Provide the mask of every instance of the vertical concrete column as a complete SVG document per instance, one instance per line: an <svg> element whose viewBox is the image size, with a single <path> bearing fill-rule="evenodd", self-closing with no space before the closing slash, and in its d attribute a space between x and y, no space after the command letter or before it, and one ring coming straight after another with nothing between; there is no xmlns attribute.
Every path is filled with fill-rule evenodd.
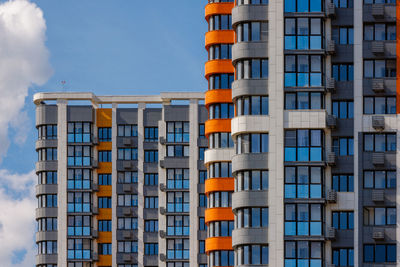
<svg viewBox="0 0 400 267"><path fill-rule="evenodd" d="M400 237L400 188L400 129L400 117L398 113L397 115L396 142L397 149L396 147L396 223L396 238L397 242L396 253L397 256L396 261L396 266L400 267L400 247L399 243Z"/></svg>
<svg viewBox="0 0 400 267"><path fill-rule="evenodd" d="M284 194L283 190L284 186L284 130L283 126L284 120L284 100L284 79L283 75L284 71L284 35L283 37L284 29L284 0L269 1L268 17L269 19L269 41L268 45L269 67L268 89L269 91L269 111L270 121L268 167L269 169L269 197L268 201L269 209L269 226L268 230L269 246L269 266L284 266Z"/></svg>
<svg viewBox="0 0 400 267"><path fill-rule="evenodd" d="M190 266L197 266L197 257L199 250L198 233L199 225L198 203L199 199L198 194L198 171L197 164L199 157L199 153L197 143L199 135L199 122L198 124L199 113L198 100L192 99L190 102L189 112L190 130L189 128L190 134L189 149L190 153L189 158L190 195Z"/></svg>
<svg viewBox="0 0 400 267"><path fill-rule="evenodd" d="M144 260L144 244L143 240L145 228L144 230L144 221L143 217L144 211L144 196L143 192L144 188L143 189L144 183L144 152L143 148L144 136L144 110L147 104L143 103L139 103L138 106L137 119L138 141L138 185L137 183L138 189L138 267L143 267L144 265L143 258Z"/></svg>
<svg viewBox="0 0 400 267"><path fill-rule="evenodd" d="M117 112L118 104L113 102L112 107L112 164L112 266L117 266L117 223L118 225L117 218L117 162L117 138L118 132L117 134L118 129L117 120Z"/></svg>
<svg viewBox="0 0 400 267"><path fill-rule="evenodd" d="M58 110L57 126L58 130L58 149L57 153L58 165L57 167L58 171L58 230L57 236L58 256L58 266L67 266L67 105L68 101L60 98L57 102Z"/></svg>

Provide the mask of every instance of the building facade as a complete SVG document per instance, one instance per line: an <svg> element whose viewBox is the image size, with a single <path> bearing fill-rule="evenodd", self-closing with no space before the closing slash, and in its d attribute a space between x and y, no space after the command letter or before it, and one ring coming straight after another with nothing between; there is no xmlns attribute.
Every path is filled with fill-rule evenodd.
<svg viewBox="0 0 400 267"><path fill-rule="evenodd" d="M125 267L144 266L186 267L193 266L204 266L208 263L205 251L206 228L204 218L206 203L204 184L207 174L203 161L207 142L204 131L204 124L207 118L207 111L203 103L203 93L164 93L159 96L136 96L109 97L97 96L90 93L41 93L34 96L38 134L36 145L38 160L36 167L38 182L36 189L38 204L36 215L38 230L36 237L38 252L35 266L42 267L65 266L70 267L111 266Z"/></svg>

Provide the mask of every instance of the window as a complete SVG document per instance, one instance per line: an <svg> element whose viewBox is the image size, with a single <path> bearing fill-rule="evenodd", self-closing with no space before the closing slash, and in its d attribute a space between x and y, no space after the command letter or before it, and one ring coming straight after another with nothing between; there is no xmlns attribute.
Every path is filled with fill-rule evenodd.
<svg viewBox="0 0 400 267"><path fill-rule="evenodd" d="M285 198L322 198L322 194L323 168L319 167L298 166L296 167L285 167Z"/></svg>
<svg viewBox="0 0 400 267"><path fill-rule="evenodd" d="M354 229L354 215L353 211L336 211L332 212L332 226L336 229L341 230Z"/></svg>
<svg viewBox="0 0 400 267"><path fill-rule="evenodd" d="M324 94L319 92L295 92L293 93L285 93L285 109L290 110L290 109L294 110L315 109L323 109L324 107Z"/></svg>
<svg viewBox="0 0 400 267"><path fill-rule="evenodd" d="M118 125L118 136L121 137L136 137L138 136L137 125Z"/></svg>
<svg viewBox="0 0 400 267"><path fill-rule="evenodd" d="M41 208L50 208L57 207L57 195L55 194L43 194L45 195L40 195L36 198L38 198L38 207Z"/></svg>
<svg viewBox="0 0 400 267"><path fill-rule="evenodd" d="M138 173L136 172L132 172L128 171L126 172L118 172L118 183L125 184L137 184L138 180Z"/></svg>
<svg viewBox="0 0 400 267"><path fill-rule="evenodd" d="M232 250L226 251L228 250L216 250L218 251L213 251L209 252L209 267L218 266L234 266L234 251Z"/></svg>
<svg viewBox="0 0 400 267"><path fill-rule="evenodd" d="M92 151L91 146L68 146L68 166L89 166L91 165L91 161Z"/></svg>
<svg viewBox="0 0 400 267"><path fill-rule="evenodd" d="M189 169L167 169L167 188L170 189L189 189Z"/></svg>
<svg viewBox="0 0 400 267"><path fill-rule="evenodd" d="M354 66L353 64L343 63L341 64L332 64L332 75L336 82L337 81L353 81L354 79Z"/></svg>
<svg viewBox="0 0 400 267"><path fill-rule="evenodd" d="M91 233L91 216L83 216L77 215L75 216L68 216L68 225L67 232L68 236L89 236Z"/></svg>
<svg viewBox="0 0 400 267"><path fill-rule="evenodd" d="M332 263L336 266L354 266L354 249L352 248L335 248L333 249L332 250Z"/></svg>
<svg viewBox="0 0 400 267"><path fill-rule="evenodd" d="M38 254L57 254L57 241L39 241L41 242L37 242L38 248Z"/></svg>
<svg viewBox="0 0 400 267"><path fill-rule="evenodd" d="M225 103L223 104L211 104L209 107L209 119L224 119L233 118L234 114L234 105L232 104Z"/></svg>
<svg viewBox="0 0 400 267"><path fill-rule="evenodd" d="M138 203L138 198L136 194L127 194L123 195L118 195L118 206L135 207L137 207Z"/></svg>
<svg viewBox="0 0 400 267"><path fill-rule="evenodd" d="M210 149L217 148L229 148L234 146L234 143L232 138L231 133L213 133L209 134L209 147Z"/></svg>
<svg viewBox="0 0 400 267"><path fill-rule="evenodd" d="M100 143L101 142L111 142L112 138L112 128L110 127L100 127L102 128L98 128L98 134Z"/></svg>
<svg viewBox="0 0 400 267"><path fill-rule="evenodd" d="M231 59L232 57L232 44L214 44L209 47L209 55L208 59L210 60L221 59Z"/></svg>
<svg viewBox="0 0 400 267"><path fill-rule="evenodd" d="M167 235L172 236L178 236L187 235L187 237L190 233L189 234L190 225L189 216L167 216Z"/></svg>
<svg viewBox="0 0 400 267"><path fill-rule="evenodd" d="M323 77L322 68L323 58L319 55L285 55L285 87L322 87L322 75Z"/></svg>
<svg viewBox="0 0 400 267"><path fill-rule="evenodd" d="M246 22L244 23L239 23L236 27L236 41L239 42L254 42L267 41L268 39L268 22Z"/></svg>
<svg viewBox="0 0 400 267"><path fill-rule="evenodd" d="M337 175L333 174L332 177L332 189L338 192L354 192L354 177L351 173L350 175L346 174Z"/></svg>
<svg viewBox="0 0 400 267"><path fill-rule="evenodd" d="M245 60L241 60L237 61L236 66L236 78L237 80L244 79L267 79L268 77L268 59L249 59Z"/></svg>
<svg viewBox="0 0 400 267"><path fill-rule="evenodd" d="M209 90L220 89L231 89L231 85L234 80L234 75L232 74L213 74L209 76Z"/></svg>
<svg viewBox="0 0 400 267"><path fill-rule="evenodd" d="M118 253L137 253L138 251L138 242L136 241L118 241Z"/></svg>
<svg viewBox="0 0 400 267"><path fill-rule="evenodd" d="M299 266L316 267L322 267L323 244L321 242L299 241L285 241L285 267L295 267Z"/></svg>
<svg viewBox="0 0 400 267"><path fill-rule="evenodd" d="M396 244L364 244L364 262L396 262Z"/></svg>
<svg viewBox="0 0 400 267"><path fill-rule="evenodd" d="M264 170L251 170L247 171L241 171L237 172L236 179L236 183L237 187L236 191L247 191L266 190L268 189L269 179L268 175L268 171Z"/></svg>
<svg viewBox="0 0 400 267"><path fill-rule="evenodd" d="M341 137L339 138L334 138L332 139L333 145L333 151L334 151L336 155L341 156L354 155L354 141L353 137Z"/></svg>
<svg viewBox="0 0 400 267"><path fill-rule="evenodd" d="M136 264L118 264L118 267L138 267L138 265Z"/></svg>
<svg viewBox="0 0 400 267"><path fill-rule="evenodd" d="M285 18L285 49L292 50L300 50L319 49L323 49L322 39L323 27L322 18Z"/></svg>
<svg viewBox="0 0 400 267"><path fill-rule="evenodd" d="M199 160L204 161L204 158L205 152L208 148L206 147L199 147Z"/></svg>
<svg viewBox="0 0 400 267"><path fill-rule="evenodd" d="M364 225L396 225L396 209L395 207L391 208L379 207L364 207L363 212L364 210Z"/></svg>
<svg viewBox="0 0 400 267"><path fill-rule="evenodd" d="M189 267L189 262L167 262L167 267Z"/></svg>
<svg viewBox="0 0 400 267"><path fill-rule="evenodd" d="M364 40L370 41L371 40L376 40L380 41L389 40L396 40L396 24L374 23L376 24L368 24L364 25Z"/></svg>
<svg viewBox="0 0 400 267"><path fill-rule="evenodd" d="M209 222L208 229L208 237L225 237L232 236L232 231L234 227L234 221L215 221L213 222Z"/></svg>
<svg viewBox="0 0 400 267"><path fill-rule="evenodd" d="M37 127L38 131L38 139L41 140L52 140L57 139L57 125L55 124L53 125L49 124L47 125L42 125Z"/></svg>
<svg viewBox="0 0 400 267"><path fill-rule="evenodd" d="M220 30L231 30L232 28L232 24L231 15L213 15L209 17L209 31Z"/></svg>
<svg viewBox="0 0 400 267"><path fill-rule="evenodd" d="M268 246L262 245L242 245L237 247L237 253L238 261L239 265L253 265L268 264L268 259L269 253Z"/></svg>
<svg viewBox="0 0 400 267"><path fill-rule="evenodd" d="M110 174L98 174L98 177L99 185L111 185L112 175Z"/></svg>
<svg viewBox="0 0 400 267"><path fill-rule="evenodd" d="M145 127L145 140L143 141L150 142L157 142L158 140L158 127Z"/></svg>
<svg viewBox="0 0 400 267"><path fill-rule="evenodd" d="M111 150L109 151L99 151L98 154L98 158L99 162L110 162L112 161L111 156Z"/></svg>
<svg viewBox="0 0 400 267"><path fill-rule="evenodd" d="M205 218L203 217L199 217L199 230L202 231L207 230L207 225L205 223Z"/></svg>
<svg viewBox="0 0 400 267"><path fill-rule="evenodd" d="M148 186L154 186L158 185L158 174L146 173L145 176L145 185Z"/></svg>
<svg viewBox="0 0 400 267"><path fill-rule="evenodd" d="M67 135L68 143L86 143L91 142L91 137L92 129L91 131L92 126L90 122L69 122L68 125L68 133Z"/></svg>
<svg viewBox="0 0 400 267"><path fill-rule="evenodd" d="M322 236L322 216L323 208L321 204L285 204L285 236Z"/></svg>
<svg viewBox="0 0 400 267"><path fill-rule="evenodd" d="M158 150L146 150L144 151L144 155L145 157L144 162L158 162Z"/></svg>
<svg viewBox="0 0 400 267"><path fill-rule="evenodd" d="M167 157L188 157L189 155L189 146L181 145L167 145Z"/></svg>
<svg viewBox="0 0 400 267"><path fill-rule="evenodd" d="M205 250L205 241L203 240L199 240L199 252L200 254L204 254L206 253Z"/></svg>
<svg viewBox="0 0 400 267"><path fill-rule="evenodd" d="M237 5L264 5L268 4L269 1L267 0L238 0L236 1ZM233 2L232 0L231 2Z"/></svg>
<svg viewBox="0 0 400 267"><path fill-rule="evenodd" d="M130 217L132 218L118 218L118 229L121 230L137 230L138 228L138 219L134 217Z"/></svg>
<svg viewBox="0 0 400 267"><path fill-rule="evenodd" d="M231 207L232 205L232 192L213 192L208 194L208 208L221 207Z"/></svg>
<svg viewBox="0 0 400 267"><path fill-rule="evenodd" d="M111 223L113 222L110 220L99 220L98 223L98 227L99 231L104 232L111 232L112 230Z"/></svg>
<svg viewBox="0 0 400 267"><path fill-rule="evenodd" d="M112 208L111 205L111 197L99 197L98 200L99 208Z"/></svg>
<svg viewBox="0 0 400 267"><path fill-rule="evenodd" d="M269 109L268 96L244 96L236 98L236 110L237 116L248 115L268 115Z"/></svg>
<svg viewBox="0 0 400 267"><path fill-rule="evenodd" d="M332 114L337 118L341 119L354 118L354 102L352 101L332 101Z"/></svg>
<svg viewBox="0 0 400 267"><path fill-rule="evenodd" d="M364 4L381 4L390 3L394 4L397 2L394 0L364 0Z"/></svg>
<svg viewBox="0 0 400 267"><path fill-rule="evenodd" d="M353 8L354 5L353 0L333 0L333 4L334 2L335 7L340 8Z"/></svg>
<svg viewBox="0 0 400 267"><path fill-rule="evenodd" d="M48 218L43 218L37 219L37 231L57 231L57 218L46 217Z"/></svg>
<svg viewBox="0 0 400 267"><path fill-rule="evenodd" d="M118 160L137 160L138 158L138 152L137 148L118 148Z"/></svg>
<svg viewBox="0 0 400 267"><path fill-rule="evenodd" d="M216 162L209 164L209 173L208 177L211 178L220 178L220 177L224 178L233 177L232 174L232 166L231 162Z"/></svg>
<svg viewBox="0 0 400 267"><path fill-rule="evenodd" d="M260 134L256 133L258 134L239 134L237 137L236 154L251 153L264 153L268 152L268 134L266 133Z"/></svg>
<svg viewBox="0 0 400 267"><path fill-rule="evenodd" d="M232 3L235 1L231 0L208 0L208 3L225 3L232 2Z"/></svg>
<svg viewBox="0 0 400 267"><path fill-rule="evenodd" d="M379 189L391 188L394 189L396 188L396 171L364 171L364 188Z"/></svg>
<svg viewBox="0 0 400 267"><path fill-rule="evenodd" d="M189 200L190 202L189 192L167 192L167 211L170 212L189 212Z"/></svg>
<svg viewBox="0 0 400 267"><path fill-rule="evenodd" d="M188 143L189 141L189 122L167 122L167 142L178 143L183 143L181 142Z"/></svg>
<svg viewBox="0 0 400 267"><path fill-rule="evenodd" d="M91 257L91 239L67 239L67 258L70 259L90 259Z"/></svg>
<svg viewBox="0 0 400 267"><path fill-rule="evenodd" d="M364 151L374 151L378 152L391 151L396 151L396 134L394 133L367 133L369 134L364 134Z"/></svg>
<svg viewBox="0 0 400 267"><path fill-rule="evenodd" d="M146 243L144 244L145 246L145 253L143 254L148 255L158 255L158 243Z"/></svg>
<svg viewBox="0 0 400 267"><path fill-rule="evenodd" d="M158 197L145 197L145 208L149 208L154 209L158 208Z"/></svg>
<svg viewBox="0 0 400 267"><path fill-rule="evenodd" d="M346 44L354 44L354 28L352 27L347 27L341 26L343 27L333 27L332 30L332 38L335 42L335 44L341 44L339 45Z"/></svg>
<svg viewBox="0 0 400 267"><path fill-rule="evenodd" d="M207 196L205 194L201 193L199 195L199 207L207 207Z"/></svg>
<svg viewBox="0 0 400 267"><path fill-rule="evenodd" d="M199 138L205 138L205 124L203 123L201 124L199 124Z"/></svg>
<svg viewBox="0 0 400 267"><path fill-rule="evenodd" d="M92 175L92 171L89 169L68 169L67 171L67 175L68 179L67 181L68 189L90 189L91 187Z"/></svg>
<svg viewBox="0 0 400 267"><path fill-rule="evenodd" d="M323 134L322 130L286 130L285 133L285 161L322 161L323 145Z"/></svg>
<svg viewBox="0 0 400 267"><path fill-rule="evenodd" d="M145 220L145 232L158 232L158 220Z"/></svg>
<svg viewBox="0 0 400 267"><path fill-rule="evenodd" d="M322 5L321 0L285 0L284 11L285 12L322 12Z"/></svg>
<svg viewBox="0 0 400 267"><path fill-rule="evenodd" d="M102 243L98 244L99 255L111 255L112 253L111 243Z"/></svg>
<svg viewBox="0 0 400 267"><path fill-rule="evenodd" d="M207 171L199 171L199 184L204 184L206 179L207 179Z"/></svg>
<svg viewBox="0 0 400 267"><path fill-rule="evenodd" d="M167 239L167 259L189 259L189 239Z"/></svg>
<svg viewBox="0 0 400 267"><path fill-rule="evenodd" d="M38 175L38 184L57 184L57 172L55 171L45 171L43 172L39 172Z"/></svg>
<svg viewBox="0 0 400 267"><path fill-rule="evenodd" d="M38 152L38 161L56 161L57 159L57 148L42 148L37 150Z"/></svg>
<svg viewBox="0 0 400 267"><path fill-rule="evenodd" d="M396 61L394 60L386 60L382 59L378 60L364 60L364 77L367 78L377 78L392 77L396 77Z"/></svg>
<svg viewBox="0 0 400 267"><path fill-rule="evenodd" d="M396 97L392 96L394 97L364 97L364 114L396 114Z"/></svg>

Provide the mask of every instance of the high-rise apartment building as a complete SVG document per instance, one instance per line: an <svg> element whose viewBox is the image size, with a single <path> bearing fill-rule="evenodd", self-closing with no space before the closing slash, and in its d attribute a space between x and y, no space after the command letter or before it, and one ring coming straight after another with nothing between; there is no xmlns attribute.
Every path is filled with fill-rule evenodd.
<svg viewBox="0 0 400 267"><path fill-rule="evenodd" d="M206 266L207 260L205 249L206 227L204 217L206 202L204 184L207 174L203 161L207 143L204 130L207 112L203 103L203 93L163 93L159 96L97 96L90 93L41 93L35 95L36 113L36 124L38 131L36 171L39 179L36 188L38 203L36 214L38 225L36 240L38 247L36 267L53 267L57 266L74 267L115 266L119 267L154 266L177 267Z"/></svg>

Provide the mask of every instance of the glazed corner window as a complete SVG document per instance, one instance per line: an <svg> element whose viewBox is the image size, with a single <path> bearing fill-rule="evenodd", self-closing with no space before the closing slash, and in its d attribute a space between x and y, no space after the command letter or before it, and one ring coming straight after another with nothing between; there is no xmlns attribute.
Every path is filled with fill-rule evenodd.
<svg viewBox="0 0 400 267"><path fill-rule="evenodd" d="M268 190L269 182L269 178L268 171L264 170L254 170L250 171L239 171L237 174L236 190L239 191L249 191L264 190Z"/></svg>
<svg viewBox="0 0 400 267"><path fill-rule="evenodd" d="M352 211L336 211L332 212L332 226L336 229L341 230L354 229L354 212Z"/></svg>
<svg viewBox="0 0 400 267"><path fill-rule="evenodd" d="M189 141L189 122L167 122L167 142L176 143L183 143L181 142L188 143Z"/></svg>
<svg viewBox="0 0 400 267"><path fill-rule="evenodd" d="M209 148L223 148L234 147L234 143L232 137L230 133L211 133L209 136ZM199 160L205 160L203 159L205 158L201 159Z"/></svg>
<svg viewBox="0 0 400 267"><path fill-rule="evenodd" d="M377 78L392 77L396 77L396 60L383 60L385 59L380 60L376 59L378 60L364 60L364 77L367 78Z"/></svg>
<svg viewBox="0 0 400 267"><path fill-rule="evenodd" d="M37 127L38 131L38 139L41 140L52 140L57 139L57 126L56 124L52 125L48 124L50 125L42 125Z"/></svg>
<svg viewBox="0 0 400 267"><path fill-rule="evenodd" d="M230 103L231 104L226 103L222 103L220 104L210 104L209 109L209 119L226 119L233 118L234 114L234 105Z"/></svg>
<svg viewBox="0 0 400 267"><path fill-rule="evenodd" d="M285 193L284 191L285 198L289 198L293 199L300 198L322 198L322 186L323 168L319 167L297 166L299 167L285 167Z"/></svg>
<svg viewBox="0 0 400 267"><path fill-rule="evenodd" d="M68 163L68 166L90 166L91 164L91 156L92 152L91 150L91 146L68 146L68 155L67 159Z"/></svg>
<svg viewBox="0 0 400 267"><path fill-rule="evenodd" d="M216 221L214 222L210 222L208 228L208 237L223 237L232 236L232 231L234 228L234 221Z"/></svg>
<svg viewBox="0 0 400 267"><path fill-rule="evenodd" d="M38 175L38 184L57 184L57 172L55 171L45 171L43 172L39 172Z"/></svg>
<svg viewBox="0 0 400 267"><path fill-rule="evenodd" d="M396 151L396 134L394 133L385 133L387 134L382 133L382 134L378 133L374 134L375 133L367 133L369 134L364 134L364 151L384 152L387 151Z"/></svg>
<svg viewBox="0 0 400 267"><path fill-rule="evenodd" d="M335 27L333 28L332 29L332 38L335 42L335 44L340 44L338 45L345 44L354 44L354 28L352 27Z"/></svg>
<svg viewBox="0 0 400 267"><path fill-rule="evenodd" d="M258 265L263 264L267 265L268 263L268 257L269 255L268 246L260 245L242 245L237 247L238 264L247 266L248 265Z"/></svg>
<svg viewBox="0 0 400 267"><path fill-rule="evenodd" d="M211 267L214 266L234 266L234 251L232 250L219 250L215 251L209 252L209 265L207 265Z"/></svg>
<svg viewBox="0 0 400 267"><path fill-rule="evenodd" d="M336 249L332 249L332 263L336 266L354 266L354 249L352 248L334 248Z"/></svg>
<svg viewBox="0 0 400 267"><path fill-rule="evenodd" d="M389 188L395 189L396 187L396 171L380 171L376 170L378 171L364 171L364 188L375 189L386 189L384 188L391 189Z"/></svg>
<svg viewBox="0 0 400 267"><path fill-rule="evenodd" d="M99 141L102 142L111 142L112 138L112 128L110 127L101 127L103 128L98 128L98 133Z"/></svg>
<svg viewBox="0 0 400 267"><path fill-rule="evenodd" d="M332 64L332 75L336 82L337 81L353 81L354 79L354 65L352 64Z"/></svg>
<svg viewBox="0 0 400 267"><path fill-rule="evenodd" d="M138 136L137 125L134 125L128 124L126 125L118 125L118 137L136 137Z"/></svg>
<svg viewBox="0 0 400 267"><path fill-rule="evenodd" d="M364 114L396 114L396 97L364 97Z"/></svg>
<svg viewBox="0 0 400 267"><path fill-rule="evenodd" d="M233 177L232 174L232 166L231 162L214 162L209 165L209 178L224 178Z"/></svg>
<svg viewBox="0 0 400 267"><path fill-rule="evenodd" d="M220 30L231 30L232 28L232 22L231 15L213 15L209 17L209 31Z"/></svg>
<svg viewBox="0 0 400 267"><path fill-rule="evenodd" d="M269 107L268 96L244 96L236 98L236 108L237 116L248 115L268 115L269 111Z"/></svg>
<svg viewBox="0 0 400 267"><path fill-rule="evenodd" d="M285 109L290 110L315 109L323 109L324 107L324 94L319 92L295 92L293 93L285 93Z"/></svg>
<svg viewBox="0 0 400 267"><path fill-rule="evenodd" d="M236 64L236 78L237 80L244 79L267 79L268 77L268 59L249 59L247 60L239 60Z"/></svg>
<svg viewBox="0 0 400 267"><path fill-rule="evenodd" d="M91 142L91 135L92 131L91 130L92 126L90 122L69 122L68 125L68 132L67 136L68 140L68 143L86 143Z"/></svg>
<svg viewBox="0 0 400 267"><path fill-rule="evenodd" d="M268 37L268 22L247 22L245 23L239 23L236 27L236 32L237 42L250 42L267 41Z"/></svg>
<svg viewBox="0 0 400 267"><path fill-rule="evenodd" d="M285 241L285 267L309 266L316 267L323 267L323 242L297 241Z"/></svg>
<svg viewBox="0 0 400 267"><path fill-rule="evenodd" d="M285 161L322 161L323 157L323 134L322 130L286 130L285 133Z"/></svg>
<svg viewBox="0 0 400 267"><path fill-rule="evenodd" d="M236 3L238 5L267 5L269 1L267 0L237 0Z"/></svg>
<svg viewBox="0 0 400 267"><path fill-rule="evenodd" d="M236 151L237 154L250 153L264 153L268 152L269 135L266 133L262 134L241 134L237 136L237 140Z"/></svg>
<svg viewBox="0 0 400 267"><path fill-rule="evenodd" d="M323 49L322 39L323 25L321 18L285 18L285 49L292 50L296 50Z"/></svg>
<svg viewBox="0 0 400 267"><path fill-rule="evenodd" d="M368 24L364 25L364 40L370 41L371 40L376 40L380 41L389 40L396 40L396 24L374 23L376 24Z"/></svg>
<svg viewBox="0 0 400 267"><path fill-rule="evenodd" d="M354 155L354 141L353 137L341 137L339 138L333 138L332 143L333 141L333 151L334 151L336 155L341 156Z"/></svg>
<svg viewBox="0 0 400 267"><path fill-rule="evenodd" d="M209 90L220 89L231 89L231 85L234 80L234 75L232 74L211 74L209 78Z"/></svg>
<svg viewBox="0 0 400 267"><path fill-rule="evenodd" d="M57 159L57 148L42 148L37 150L38 154L38 161L56 161Z"/></svg>
<svg viewBox="0 0 400 267"><path fill-rule="evenodd" d="M396 262L396 244L364 244L364 262L374 262L378 263L391 262Z"/></svg>
<svg viewBox="0 0 400 267"><path fill-rule="evenodd" d="M354 118L354 102L352 101L332 101L332 114L337 118L341 119Z"/></svg>
<svg viewBox="0 0 400 267"><path fill-rule="evenodd" d="M68 189L90 189L91 185L92 178L92 174L91 169L85 169L69 168L67 171L67 185Z"/></svg>
<svg viewBox="0 0 400 267"><path fill-rule="evenodd" d="M40 195L36 198L38 198L38 207L41 208L46 208L57 207L57 195L55 194L43 194L45 195Z"/></svg>
<svg viewBox="0 0 400 267"><path fill-rule="evenodd" d="M284 12L322 12L322 1L320 0L285 0L284 3Z"/></svg>
<svg viewBox="0 0 400 267"><path fill-rule="evenodd" d="M222 59L232 59L232 44L217 44L215 45L211 45L209 48L209 60Z"/></svg>
<svg viewBox="0 0 400 267"><path fill-rule="evenodd" d="M285 236L318 236L322 235L322 217L323 209L321 204L285 204Z"/></svg>
<svg viewBox="0 0 400 267"><path fill-rule="evenodd" d="M335 7L340 8L353 8L354 4L353 0L333 0L333 2L335 6Z"/></svg>
<svg viewBox="0 0 400 267"><path fill-rule="evenodd" d="M323 61L321 56L317 55L285 55L285 87L318 87L322 86L322 75L323 77L322 69L322 65Z"/></svg>
<svg viewBox="0 0 400 267"><path fill-rule="evenodd" d="M337 175L333 174L335 175L332 175L332 189L338 192L354 192L354 176L352 175L345 174Z"/></svg>
<svg viewBox="0 0 400 267"><path fill-rule="evenodd" d="M232 192L213 192L209 194L208 203L208 208L221 207L231 207L232 203Z"/></svg>

